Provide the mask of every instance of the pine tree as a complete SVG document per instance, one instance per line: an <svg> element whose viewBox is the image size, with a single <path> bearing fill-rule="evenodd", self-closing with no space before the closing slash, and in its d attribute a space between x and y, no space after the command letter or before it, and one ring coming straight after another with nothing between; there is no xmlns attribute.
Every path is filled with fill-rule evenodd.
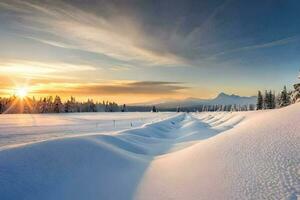
<svg viewBox="0 0 300 200"><path fill-rule="evenodd" d="M257 103L256 107L258 107L256 109L258 110L262 110L263 108L263 97L260 90L259 92L258 90Z"/></svg>
<svg viewBox="0 0 300 200"><path fill-rule="evenodd" d="M276 107L276 99L275 92L274 92L271 94L272 98L272 109L275 109Z"/></svg>
<svg viewBox="0 0 300 200"><path fill-rule="evenodd" d="M54 100L54 107L53 111L56 113L59 113L63 111L63 105L59 96L56 96Z"/></svg>
<svg viewBox="0 0 300 200"><path fill-rule="evenodd" d="M282 107L287 106L291 103L290 102L289 96L285 85L284 88L281 93L280 98L280 102L279 106Z"/></svg>
<svg viewBox="0 0 300 200"><path fill-rule="evenodd" d="M263 109L268 109L269 107L269 95L267 90L265 90L265 93L263 99Z"/></svg>
<svg viewBox="0 0 300 200"><path fill-rule="evenodd" d="M48 111L47 105L47 101L45 97L42 101L41 110L40 112L43 113L47 113Z"/></svg>
<svg viewBox="0 0 300 200"><path fill-rule="evenodd" d="M87 112L96 112L96 106L92 99L88 99L87 104L86 102Z"/></svg>
<svg viewBox="0 0 300 200"><path fill-rule="evenodd" d="M126 110L126 105L124 104L121 110L121 112L125 112Z"/></svg>
<svg viewBox="0 0 300 200"><path fill-rule="evenodd" d="M151 112L157 112L157 110L155 106L153 106Z"/></svg>
<svg viewBox="0 0 300 200"><path fill-rule="evenodd" d="M272 109L272 92L271 89L268 93L268 106L267 104L268 109Z"/></svg>

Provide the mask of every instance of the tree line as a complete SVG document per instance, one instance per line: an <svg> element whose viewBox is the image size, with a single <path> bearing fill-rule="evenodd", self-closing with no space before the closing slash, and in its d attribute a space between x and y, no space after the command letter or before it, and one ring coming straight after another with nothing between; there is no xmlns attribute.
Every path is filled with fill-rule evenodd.
<svg viewBox="0 0 300 200"><path fill-rule="evenodd" d="M120 112L118 111L125 112L126 110L126 105L119 106L117 103L108 101L98 102L94 102L91 98L86 101L78 101L73 97L71 97L65 101L62 101L60 97L58 96L53 97L53 96L44 97L37 100L35 97L31 98L27 97L23 99L19 98L15 96L9 97L0 97L0 113L61 113L84 112Z"/></svg>
<svg viewBox="0 0 300 200"><path fill-rule="evenodd" d="M234 111L245 111L254 110L273 109L287 106L300 100L300 83L294 85L295 91L287 91L286 85L279 94L275 95L275 92L271 91L265 91L264 94L260 91L258 92L256 105L252 104L246 105L239 105L235 104L231 105L201 105L193 107L161 108L146 106L134 106L118 105L117 103L108 101L94 102L92 98L85 101L77 101L73 96L63 102L59 96L50 96L37 99L34 97L30 98L26 97L22 99L15 96L7 97L0 97L0 114L17 113L61 113L84 112L133 112L137 111L144 112L172 111L183 112L208 112L225 111L229 112Z"/></svg>
<svg viewBox="0 0 300 200"><path fill-rule="evenodd" d="M257 103L256 108L258 110L268 109L272 109L284 107L289 105L293 102L291 97L293 93L294 92L288 92L286 86L284 86L283 90L277 95L275 95L275 92L269 91L265 91L263 96L262 91L258 91L257 99Z"/></svg>
<svg viewBox="0 0 300 200"><path fill-rule="evenodd" d="M236 104L228 104L224 105L220 104L213 105L205 104L204 104L202 105L197 106L193 107L177 107L176 111L179 112L225 112L242 111L246 111L255 110L255 105L253 104L244 105Z"/></svg>

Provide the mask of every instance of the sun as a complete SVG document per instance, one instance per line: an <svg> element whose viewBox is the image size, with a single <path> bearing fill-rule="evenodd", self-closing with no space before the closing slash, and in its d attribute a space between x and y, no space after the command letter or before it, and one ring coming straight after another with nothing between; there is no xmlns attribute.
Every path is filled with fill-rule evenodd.
<svg viewBox="0 0 300 200"><path fill-rule="evenodd" d="M21 87L23 88L17 88L16 90L16 94L19 98L23 98L27 96L28 92L28 89L25 87Z"/></svg>

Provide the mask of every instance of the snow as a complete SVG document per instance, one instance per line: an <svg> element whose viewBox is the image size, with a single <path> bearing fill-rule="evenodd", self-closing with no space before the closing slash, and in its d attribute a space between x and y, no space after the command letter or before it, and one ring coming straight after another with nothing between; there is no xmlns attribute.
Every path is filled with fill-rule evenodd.
<svg viewBox="0 0 300 200"><path fill-rule="evenodd" d="M172 115L171 113L140 113L72 113L50 114L12 114L0 115L0 150L29 143L64 137L69 137L93 134L113 134L117 131L139 127L145 124L155 122L155 121L164 119Z"/></svg>
<svg viewBox="0 0 300 200"><path fill-rule="evenodd" d="M94 113L62 115L34 115L34 120L24 115L1 115L0 131L2 150L0 150L0 199L136 199L141 200L156 199L297 199L300 195L300 103L282 109L263 111L243 112L186 113ZM112 124L112 119L120 122L115 128ZM100 123L102 128L96 128L95 123ZM131 121L135 123L134 127L130 126Z"/></svg>

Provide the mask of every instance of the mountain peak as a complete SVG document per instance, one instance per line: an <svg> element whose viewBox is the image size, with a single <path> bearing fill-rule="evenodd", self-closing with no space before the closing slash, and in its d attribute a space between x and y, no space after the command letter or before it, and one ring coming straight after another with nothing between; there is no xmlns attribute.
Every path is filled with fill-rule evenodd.
<svg viewBox="0 0 300 200"><path fill-rule="evenodd" d="M222 92L218 94L217 98L222 97L226 97L231 96L223 92Z"/></svg>
<svg viewBox="0 0 300 200"><path fill-rule="evenodd" d="M217 99L218 98L231 97L240 97L234 94L232 94L230 95L223 92L219 93L221 94L217 94L219 95L215 98Z"/></svg>
<svg viewBox="0 0 300 200"><path fill-rule="evenodd" d="M223 92L220 93L219 93L217 97L216 98L216 99L221 98L227 97L238 98L244 98L238 95L232 94L230 95Z"/></svg>

